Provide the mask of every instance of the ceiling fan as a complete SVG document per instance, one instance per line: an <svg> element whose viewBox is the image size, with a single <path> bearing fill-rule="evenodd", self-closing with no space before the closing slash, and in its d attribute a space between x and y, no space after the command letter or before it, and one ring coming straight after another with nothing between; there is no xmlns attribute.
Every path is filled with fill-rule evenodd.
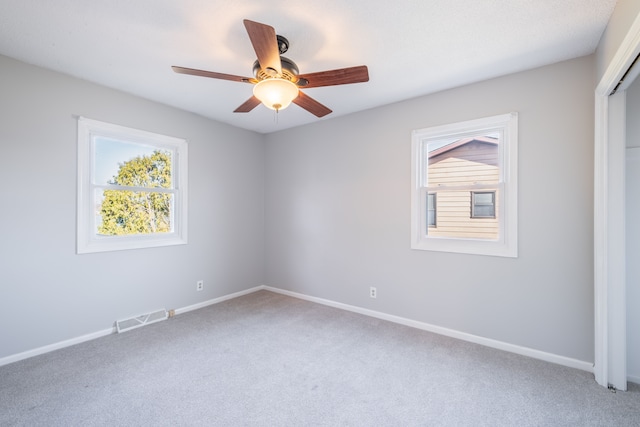
<svg viewBox="0 0 640 427"><path fill-rule="evenodd" d="M274 28L268 25L245 19L244 24L257 57L253 65L253 71L254 77L246 77L176 66L172 66L173 71L178 73L253 84L253 96L233 111L239 113L249 112L261 103L270 108L277 111L285 108L292 102L318 117L323 117L333 111L299 90L303 88L312 88L364 82L369 81L368 70L366 66L359 66L304 74L300 74L297 65L291 60L282 56L289 48L289 41L282 36L276 34Z"/></svg>

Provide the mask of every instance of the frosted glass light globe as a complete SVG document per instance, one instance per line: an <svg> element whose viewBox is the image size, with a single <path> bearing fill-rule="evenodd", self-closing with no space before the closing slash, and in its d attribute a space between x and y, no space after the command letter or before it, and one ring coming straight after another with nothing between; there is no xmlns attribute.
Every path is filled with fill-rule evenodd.
<svg viewBox="0 0 640 427"><path fill-rule="evenodd" d="M278 111L289 106L292 101L298 96L298 87L292 82L288 80L280 78L271 78L260 81L253 87L253 95L257 98L268 108Z"/></svg>

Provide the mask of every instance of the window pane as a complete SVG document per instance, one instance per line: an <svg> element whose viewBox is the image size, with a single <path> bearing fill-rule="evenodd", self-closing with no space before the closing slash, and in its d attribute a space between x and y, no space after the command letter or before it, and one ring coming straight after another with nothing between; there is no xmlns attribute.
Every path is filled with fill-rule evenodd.
<svg viewBox="0 0 640 427"><path fill-rule="evenodd" d="M427 157L426 186L434 187L488 184L495 184L500 181L499 154L500 134L495 131L462 138L447 138L437 139L426 144Z"/></svg>
<svg viewBox="0 0 640 427"><path fill-rule="evenodd" d="M494 240L498 238L499 228L499 222L496 213L495 203L473 205L473 193L466 190L459 190L447 188L443 188L428 194L428 198L433 195L436 209L432 211L428 209L429 205L428 201L426 214L428 230L428 236L441 238L474 239L481 239ZM488 194L492 197L494 192L481 192L475 194Z"/></svg>
<svg viewBox="0 0 640 427"><path fill-rule="evenodd" d="M169 193L151 192L140 192L117 190L96 190L96 233L103 236L165 233L173 231L173 225L171 220L174 207L174 195Z"/></svg>
<svg viewBox="0 0 640 427"><path fill-rule="evenodd" d="M94 137L94 183L99 185L112 184L128 186L155 188L172 188L172 178L171 180L173 153L169 150L163 150L145 145L132 142L116 140L103 137Z"/></svg>
<svg viewBox="0 0 640 427"><path fill-rule="evenodd" d="M495 216L493 205L486 205L477 206L477 204L474 208L474 217L489 217L491 218Z"/></svg>
<svg viewBox="0 0 640 427"><path fill-rule="evenodd" d="M476 206L481 205L492 205L493 203L493 193L476 193L478 192L474 193L475 197L475 204Z"/></svg>

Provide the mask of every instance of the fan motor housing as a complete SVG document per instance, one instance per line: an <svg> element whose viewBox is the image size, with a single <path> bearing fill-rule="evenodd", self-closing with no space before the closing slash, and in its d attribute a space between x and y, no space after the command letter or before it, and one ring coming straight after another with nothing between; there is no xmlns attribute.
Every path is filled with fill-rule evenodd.
<svg viewBox="0 0 640 427"><path fill-rule="evenodd" d="M285 57L280 56L281 63L282 75L281 77L294 83L298 80L296 76L300 73L299 72L297 65L291 60ZM257 80L262 80L273 77L272 75L262 69L258 60L256 60L253 65L253 73Z"/></svg>

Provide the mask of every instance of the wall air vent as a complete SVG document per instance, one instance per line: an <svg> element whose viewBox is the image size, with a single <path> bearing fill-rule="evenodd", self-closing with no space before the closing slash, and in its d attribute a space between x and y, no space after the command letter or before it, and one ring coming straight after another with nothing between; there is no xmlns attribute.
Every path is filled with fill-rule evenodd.
<svg viewBox="0 0 640 427"><path fill-rule="evenodd" d="M161 309L145 314L126 319L116 321L116 328L118 333L126 331L167 319L168 317L167 313L165 309Z"/></svg>

